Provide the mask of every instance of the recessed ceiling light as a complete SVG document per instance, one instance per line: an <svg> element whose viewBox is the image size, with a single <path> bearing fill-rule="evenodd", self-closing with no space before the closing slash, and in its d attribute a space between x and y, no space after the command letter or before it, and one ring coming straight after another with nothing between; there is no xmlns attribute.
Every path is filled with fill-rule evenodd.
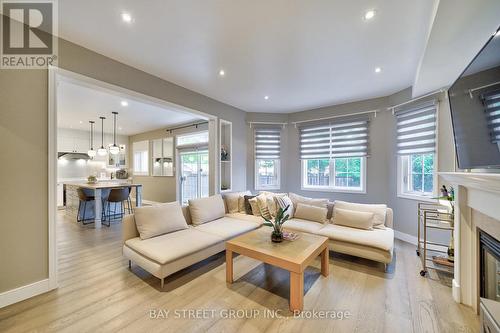
<svg viewBox="0 0 500 333"><path fill-rule="evenodd" d="M82 124L84 122L80 120L79 123Z"/></svg>
<svg viewBox="0 0 500 333"><path fill-rule="evenodd" d="M122 101L121 102L121 106L126 107L128 106L128 102L124 100Z"/></svg>
<svg viewBox="0 0 500 333"><path fill-rule="evenodd" d="M369 10L365 12L364 17L365 20L370 20L374 18L376 14L376 11L374 10Z"/></svg>
<svg viewBox="0 0 500 333"><path fill-rule="evenodd" d="M269 99L269 96L265 95L267 96L264 96L264 99L267 100Z"/></svg>
<svg viewBox="0 0 500 333"><path fill-rule="evenodd" d="M375 69L375 73L380 73L382 69L380 67L376 67Z"/></svg>
<svg viewBox="0 0 500 333"><path fill-rule="evenodd" d="M124 129L122 127L118 127L119 131L120 130Z"/></svg>
<svg viewBox="0 0 500 333"><path fill-rule="evenodd" d="M122 21L127 23L131 23L133 20L131 14L126 12L123 12L121 15Z"/></svg>
<svg viewBox="0 0 500 333"><path fill-rule="evenodd" d="M222 76L220 77L225 76L225 72L222 68L220 71L219 69L219 76Z"/></svg>

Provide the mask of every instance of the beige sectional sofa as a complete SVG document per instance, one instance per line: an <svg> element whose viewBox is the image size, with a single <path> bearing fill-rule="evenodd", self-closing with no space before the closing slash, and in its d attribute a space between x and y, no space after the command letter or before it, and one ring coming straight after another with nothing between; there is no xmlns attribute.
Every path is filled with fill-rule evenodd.
<svg viewBox="0 0 500 333"><path fill-rule="evenodd" d="M222 209L220 204L224 202L222 196L218 195L209 198L198 199L189 206L182 207L182 213L187 224L185 228L145 239L141 238L134 215L125 216L123 222L123 254L129 261L129 265L133 262L160 279L163 288L164 278L180 270L225 250L225 241L244 233L262 227L263 217L247 214L241 211L229 213L225 204ZM358 229L330 223L320 223L297 218L292 218L285 223L284 227L288 230L311 233L328 237L330 250L381 262L386 265L392 261L394 242L394 233L392 229L393 214L391 209L387 207L385 217L385 227L368 230ZM209 218L202 217L203 211L209 212ZM191 214L196 215L195 221L191 218ZM213 215L213 210L220 211ZM329 204L330 211L333 205ZM219 207L210 209L206 207ZM327 213L330 217L332 212Z"/></svg>

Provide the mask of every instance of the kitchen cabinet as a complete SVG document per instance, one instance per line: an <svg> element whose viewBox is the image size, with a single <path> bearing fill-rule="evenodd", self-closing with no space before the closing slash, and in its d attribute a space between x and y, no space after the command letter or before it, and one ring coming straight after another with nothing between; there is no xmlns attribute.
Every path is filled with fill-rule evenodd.
<svg viewBox="0 0 500 333"><path fill-rule="evenodd" d="M65 152L86 153L89 149L89 142L87 139L75 137L65 136L61 136L59 137L58 138L58 151L61 152Z"/></svg>

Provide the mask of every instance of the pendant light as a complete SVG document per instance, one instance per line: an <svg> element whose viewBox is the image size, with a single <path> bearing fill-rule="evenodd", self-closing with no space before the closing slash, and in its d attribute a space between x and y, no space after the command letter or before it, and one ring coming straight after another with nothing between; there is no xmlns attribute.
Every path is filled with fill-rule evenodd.
<svg viewBox="0 0 500 333"><path fill-rule="evenodd" d="M97 150L97 154L100 156L105 156L107 153L107 151L103 144L104 132L103 125L105 117L100 117L101 121L101 147Z"/></svg>
<svg viewBox="0 0 500 333"><path fill-rule="evenodd" d="M90 148L87 153L89 157L93 158L94 157L96 156L96 152L93 148L94 134L94 121L89 121L91 130L90 133Z"/></svg>
<svg viewBox="0 0 500 333"><path fill-rule="evenodd" d="M111 154L115 155L119 153L120 152L120 148L116 145L116 118L118 114L118 112L112 112L114 118L114 122L113 139L113 146L111 146L109 150Z"/></svg>

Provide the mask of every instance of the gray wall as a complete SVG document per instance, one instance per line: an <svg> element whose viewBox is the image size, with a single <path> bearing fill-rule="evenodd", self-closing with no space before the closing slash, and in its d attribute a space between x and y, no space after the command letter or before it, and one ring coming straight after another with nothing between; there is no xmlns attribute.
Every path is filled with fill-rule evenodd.
<svg viewBox="0 0 500 333"><path fill-rule="evenodd" d="M48 143L48 70L0 70L0 149L2 156L0 175L0 264L2 268L0 279L0 293L9 290L48 278ZM59 39L59 67L151 96L210 114L231 121L233 126L234 190L242 190L246 188L246 153L247 130L245 123L245 113L238 109L176 85L64 40Z"/></svg>

